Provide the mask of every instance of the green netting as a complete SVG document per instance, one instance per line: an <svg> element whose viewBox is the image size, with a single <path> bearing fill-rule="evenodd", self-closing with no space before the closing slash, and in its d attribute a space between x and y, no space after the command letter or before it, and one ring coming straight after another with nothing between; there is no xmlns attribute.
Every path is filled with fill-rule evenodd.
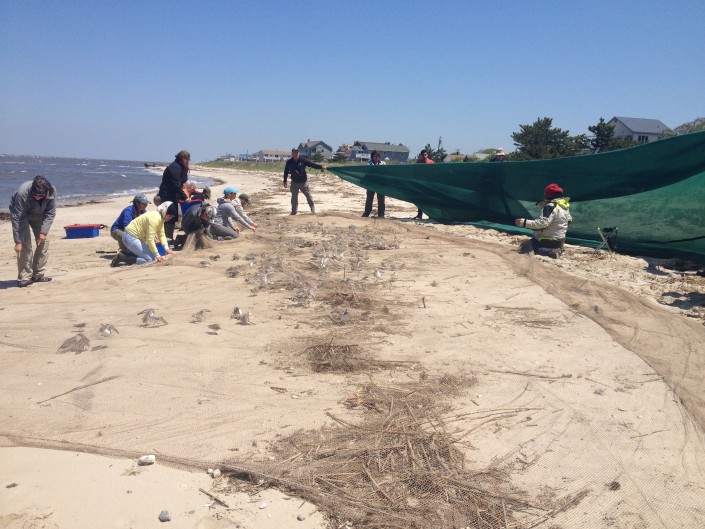
<svg viewBox="0 0 705 529"><path fill-rule="evenodd" d="M557 182L571 198L571 213L574 220L568 232L568 242L593 246L600 240L597 227L618 227L618 251L627 253L665 257L677 256L705 260L705 131L698 132L622 150L592 155L526 162L423 164L372 166L330 167L334 174L361 187L416 204L433 220L446 223L468 223L515 232L513 220L519 217L533 218L541 213L535 202L541 199L546 185Z"/></svg>

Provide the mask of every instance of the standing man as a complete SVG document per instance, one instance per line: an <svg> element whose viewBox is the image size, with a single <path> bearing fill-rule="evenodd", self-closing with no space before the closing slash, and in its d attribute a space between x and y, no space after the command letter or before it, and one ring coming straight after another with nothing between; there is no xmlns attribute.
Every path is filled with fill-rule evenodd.
<svg viewBox="0 0 705 529"><path fill-rule="evenodd" d="M191 154L186 150L181 150L175 157L175 161L170 164L164 171L161 184L159 190L159 196L162 203L169 201L174 203L177 207L175 215L165 222L164 227L164 231L168 239L173 240L174 229L178 216L178 200L189 202L191 200L184 190L184 185L188 179L189 165Z"/></svg>
<svg viewBox="0 0 705 529"><path fill-rule="evenodd" d="M428 151L424 149L420 152L416 163L429 164L434 164L434 162L429 156ZM422 219L423 213L419 207L415 219Z"/></svg>
<svg viewBox="0 0 705 529"><path fill-rule="evenodd" d="M11 198L10 207L11 221L16 253L18 257L18 279L17 283L19 287L27 287L33 282L47 282L52 280L44 274L48 256L48 242L46 238L56 214L55 198L56 190L44 176L36 176L33 181L27 181L18 188ZM32 234L38 246L34 252L32 246Z"/></svg>
<svg viewBox="0 0 705 529"><path fill-rule="evenodd" d="M375 192L371 190L367 190L365 207L362 217L369 217L372 209ZM381 194L377 193L378 209L378 217L383 219L385 211L385 196ZM371 154L371 158L367 165L386 165L386 163L381 160L381 154L375 150Z"/></svg>
<svg viewBox="0 0 705 529"><path fill-rule="evenodd" d="M287 179L289 174L291 174L291 215L296 215L298 207L298 194L300 190L306 198L312 214L315 214L315 206L309 190L307 179L306 166L324 171L328 168L300 157L298 148L292 148L292 157L286 163L283 176L284 180L283 183L285 190L287 187Z"/></svg>

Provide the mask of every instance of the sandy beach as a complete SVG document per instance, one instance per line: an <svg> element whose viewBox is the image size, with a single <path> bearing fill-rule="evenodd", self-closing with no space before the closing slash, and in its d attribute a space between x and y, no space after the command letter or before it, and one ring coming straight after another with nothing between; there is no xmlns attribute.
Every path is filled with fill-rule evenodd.
<svg viewBox="0 0 705 529"><path fill-rule="evenodd" d="M212 188L217 198L225 185L235 185L254 199L249 212L260 228L203 250L178 252L159 265L109 267L117 246L106 228L96 238L67 239L62 226L78 223L111 224L129 200L59 208L50 236L49 282L18 289L10 223L0 220L0 236L7 250L0 258L2 329L0 340L0 527L18 529L146 528L162 525L173 529L398 527L577 528L705 528L705 278L667 266L676 264L570 246L560 261L518 254L519 237L476 228L411 222L416 206L388 198L386 219L361 218L365 191L328 174L311 172L310 183L318 214L312 216L300 196L300 215L290 216L289 194L276 173L194 168L192 172L224 182ZM155 464L138 465L143 455L155 455ZM158 520L168 510L170 522Z"/></svg>

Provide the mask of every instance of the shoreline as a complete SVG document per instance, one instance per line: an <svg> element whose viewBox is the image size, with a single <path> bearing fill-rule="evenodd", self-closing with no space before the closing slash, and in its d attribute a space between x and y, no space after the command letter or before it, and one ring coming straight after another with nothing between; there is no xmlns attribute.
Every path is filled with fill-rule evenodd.
<svg viewBox="0 0 705 529"><path fill-rule="evenodd" d="M103 198L93 199L67 203L57 204L56 208L73 208L88 205L109 203L113 200L124 200L133 196L131 195L123 195L119 196L106 196ZM198 175L213 181L208 187L219 187L225 185L226 181L218 176L204 175ZM9 208L0 208L0 222L10 222ZM146 169L155 174L161 175L166 166L158 166L154 167L147 167ZM195 166L191 172L206 172L212 169Z"/></svg>

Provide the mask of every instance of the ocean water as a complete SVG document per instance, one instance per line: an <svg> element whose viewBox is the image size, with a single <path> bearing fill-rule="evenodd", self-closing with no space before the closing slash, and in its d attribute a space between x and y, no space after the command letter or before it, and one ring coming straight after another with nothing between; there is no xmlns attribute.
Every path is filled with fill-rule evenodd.
<svg viewBox="0 0 705 529"><path fill-rule="evenodd" d="M101 200L123 196L129 199L138 193L145 193L150 199L156 192L161 181L162 169L146 168L144 162L111 160L8 155L0 155L0 211L7 211L12 196L20 184L41 175L48 179L57 190L57 205L65 205L94 200ZM214 182L207 178L190 175L190 179L200 188L210 185Z"/></svg>

